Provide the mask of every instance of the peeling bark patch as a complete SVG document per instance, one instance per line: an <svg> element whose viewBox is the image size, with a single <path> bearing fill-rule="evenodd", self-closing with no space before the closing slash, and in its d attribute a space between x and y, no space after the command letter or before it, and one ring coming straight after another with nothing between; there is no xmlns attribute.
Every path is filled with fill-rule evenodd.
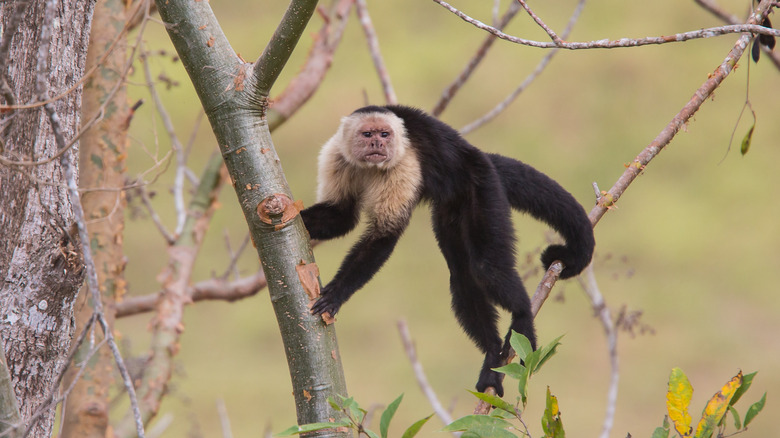
<svg viewBox="0 0 780 438"><path fill-rule="evenodd" d="M318 279L319 274L319 270L316 263L305 264L303 261L295 267L297 273L304 290L309 297L310 301L316 300L320 295L320 287Z"/></svg>

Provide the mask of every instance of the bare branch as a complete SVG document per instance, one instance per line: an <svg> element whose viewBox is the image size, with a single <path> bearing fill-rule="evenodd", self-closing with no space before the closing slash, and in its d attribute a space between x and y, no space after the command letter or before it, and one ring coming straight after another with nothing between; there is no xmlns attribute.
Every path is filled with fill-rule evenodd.
<svg viewBox="0 0 780 438"><path fill-rule="evenodd" d="M409 332L408 326L405 320L398 320L397 326L408 358L411 364L419 386L433 408L435 413L445 425L452 423L453 419L449 412L443 407L435 393L427 378L422 365L418 359L414 343Z"/></svg>
<svg viewBox="0 0 780 438"><path fill-rule="evenodd" d="M517 0L526 11L531 17L550 37L556 46L560 46L563 42L554 31L541 20L530 8L524 0Z"/></svg>
<svg viewBox="0 0 780 438"><path fill-rule="evenodd" d="M432 115L438 117L446 108L453 97L471 76L488 52L497 38L494 34L488 34L485 38L473 57L469 61L461 72L449 86L445 89L432 110ZM497 29L503 29L521 8L517 2L511 2L507 10L501 18L495 25ZM494 6L498 8L498 1Z"/></svg>
<svg viewBox="0 0 780 438"><path fill-rule="evenodd" d="M617 331L612 319L610 310L606 304L598 286L594 273L593 266L589 265L583 273L576 278L590 300L594 312L601 322L604 329L607 340L608 353L610 364L610 381L607 396L607 401L606 410L600 438L608 438L614 423L614 418L618 394L619 380L619 362L617 352Z"/></svg>
<svg viewBox="0 0 780 438"><path fill-rule="evenodd" d="M681 128L733 69L747 47L751 39L749 33L741 36L722 63L710 76L706 82L699 88L691 99L649 146L642 151L608 192L601 197L589 214L589 218L594 227L607 210L612 207L625 190L642 171L645 167L672 139ZM562 271L562 265L560 261L556 261L549 267L532 298L532 314L535 316L546 299ZM774 4L774 0L761 0L757 8L748 20L749 25L760 22ZM481 401L475 409L475 413L489 412L490 406ZM495 394L494 388L488 388L486 392Z"/></svg>
<svg viewBox="0 0 780 438"><path fill-rule="evenodd" d="M301 0L290 4L272 37L261 56L255 64L253 74L257 83L256 96L262 103L266 100L270 89L278 77L289 58L303 31L314 12L317 4L317 0ZM226 39L217 43L219 44L227 43ZM225 38L221 35L220 39Z"/></svg>
<svg viewBox="0 0 780 438"><path fill-rule="evenodd" d="M186 293L192 302L207 300L235 301L255 295L267 285L265 276L261 270L254 275L231 281L220 278L214 278L202 281L186 288ZM139 296L129 297L117 303L117 318L129 316L154 310L157 301L161 292Z"/></svg>
<svg viewBox="0 0 780 438"><path fill-rule="evenodd" d="M174 243L176 239L175 236L170 233L162 222L159 216L151 203L151 200L147 191L143 185L140 185L137 190L141 197L142 202L147 209L153 222L169 245Z"/></svg>
<svg viewBox="0 0 780 438"><path fill-rule="evenodd" d="M590 220L595 226L607 210L613 206L628 187L641 173L653 158L667 145L721 83L732 71L750 43L751 35L743 33L721 64L696 91L689 101L646 148L636 157L609 191L602 196L598 203L594 206L589 215ZM748 21L749 25L762 21L765 15L775 2L771 0L762 0Z"/></svg>
<svg viewBox="0 0 780 438"><path fill-rule="evenodd" d="M743 20L736 16L725 11L712 0L693 0L699 5L723 21L730 24L740 24ZM776 68L780 69L780 53L774 51L762 45L760 45L761 50L771 59Z"/></svg>
<svg viewBox="0 0 780 438"><path fill-rule="evenodd" d="M175 210L176 210L177 222L174 234L174 237L180 235L184 227L185 222L187 218L187 209L184 200L183 191L184 179L186 164L186 152L177 135L172 121L156 90L156 86L152 77L147 58L147 54L142 54L140 58L142 62L147 87L153 101L171 142L171 146L175 153L176 157L176 167L173 190Z"/></svg>
<svg viewBox="0 0 780 438"><path fill-rule="evenodd" d="M366 2L365 0L356 0L356 10L362 27L366 36L372 58L383 88L384 95L386 103L391 104L397 104L398 101L387 70L380 52L378 39L373 27L371 19L368 13Z"/></svg>
<svg viewBox="0 0 780 438"><path fill-rule="evenodd" d="M340 43L350 12L355 0L334 0L335 4L317 36L305 64L301 70L290 82L283 92L273 100L268 111L269 129L273 130L282 122L292 116L314 93L321 83L330 67L333 56Z"/></svg>
<svg viewBox="0 0 780 438"><path fill-rule="evenodd" d="M226 406L224 401L222 398L218 398L216 403L218 414L220 419L220 423L222 431L222 438L232 438L233 436L229 418Z"/></svg>
<svg viewBox="0 0 780 438"><path fill-rule="evenodd" d="M718 6L714 1L710 0L693 0L698 4L705 9L723 21L732 24L737 24L743 22L738 17L734 15L727 12Z"/></svg>
<svg viewBox="0 0 780 438"><path fill-rule="evenodd" d="M467 125L460 130L461 134L465 135L480 127L496 117L508 107L544 70L552 59L558 52L558 47L549 51L536 67L514 91L501 102L483 116ZM583 11L586 0L580 0L568 22L562 37L567 38Z"/></svg>
<svg viewBox="0 0 780 438"><path fill-rule="evenodd" d="M235 278L239 278L239 272L236 266L238 260L240 256L243 252L247 246L250 240L250 236L251 235L247 234L242 241L238 249L233 253L230 243L230 236L225 229L225 236L226 248L230 256L230 260L228 266L223 274L220 278L227 279L232 272L235 276Z"/></svg>
<svg viewBox="0 0 780 438"><path fill-rule="evenodd" d="M663 44L675 42L682 42L694 39L707 38L736 33L747 33L780 36L780 30L763 27L752 21L748 24L732 25L709 28L666 36L638 38L622 38L618 40L611 40L605 39L586 42L569 42L563 41L559 44L552 42L543 42L521 38L506 34L499 30L467 15L442 0L433 0L465 21L504 40L531 47L552 49L556 47L569 50L594 49L604 49L621 48Z"/></svg>

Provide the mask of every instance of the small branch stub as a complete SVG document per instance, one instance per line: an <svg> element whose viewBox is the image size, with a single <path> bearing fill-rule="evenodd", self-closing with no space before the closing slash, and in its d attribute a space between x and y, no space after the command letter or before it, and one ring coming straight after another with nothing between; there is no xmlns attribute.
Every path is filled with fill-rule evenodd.
<svg viewBox="0 0 780 438"><path fill-rule="evenodd" d="M298 215L303 208L303 204L301 200L293 202L287 195L278 193L270 196L261 201L257 208L257 214L262 222L274 226L275 232L281 229L288 223Z"/></svg>

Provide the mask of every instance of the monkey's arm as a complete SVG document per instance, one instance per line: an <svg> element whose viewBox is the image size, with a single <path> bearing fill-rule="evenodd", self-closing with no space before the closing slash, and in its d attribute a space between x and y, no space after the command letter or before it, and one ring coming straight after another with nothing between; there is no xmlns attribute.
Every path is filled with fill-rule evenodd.
<svg viewBox="0 0 780 438"><path fill-rule="evenodd" d="M327 312L332 316L336 314L340 308L352 295L369 281L389 258L402 232L379 234L370 227L353 247L345 258L335 276L328 285L324 287L319 298L312 307L312 313L317 314Z"/></svg>
<svg viewBox="0 0 780 438"><path fill-rule="evenodd" d="M318 203L300 212L305 225L312 239L325 240L343 236L355 228L359 220L359 211L357 203L354 199L346 199L338 202L328 201Z"/></svg>
<svg viewBox="0 0 780 438"><path fill-rule="evenodd" d="M550 245L542 254L542 262L546 269L556 260L562 261L566 266L559 277L568 278L578 275L590 263L595 245L592 225L584 209L574 197L554 180L530 166L517 160L494 154L488 154L498 172L509 201L513 208L529 213L535 218L548 224L564 238L566 245Z"/></svg>

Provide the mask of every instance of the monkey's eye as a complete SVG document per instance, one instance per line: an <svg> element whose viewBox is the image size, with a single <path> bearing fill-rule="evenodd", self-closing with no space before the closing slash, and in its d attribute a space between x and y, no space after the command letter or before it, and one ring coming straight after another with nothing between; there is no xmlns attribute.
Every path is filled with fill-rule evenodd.
<svg viewBox="0 0 780 438"><path fill-rule="evenodd" d="M371 132L369 131L365 131L361 133L363 137L368 138L372 137L371 136Z"/></svg>
<svg viewBox="0 0 780 438"><path fill-rule="evenodd" d="M384 131L382 132L381 133L381 137L385 138L389 136L389 132Z"/></svg>

